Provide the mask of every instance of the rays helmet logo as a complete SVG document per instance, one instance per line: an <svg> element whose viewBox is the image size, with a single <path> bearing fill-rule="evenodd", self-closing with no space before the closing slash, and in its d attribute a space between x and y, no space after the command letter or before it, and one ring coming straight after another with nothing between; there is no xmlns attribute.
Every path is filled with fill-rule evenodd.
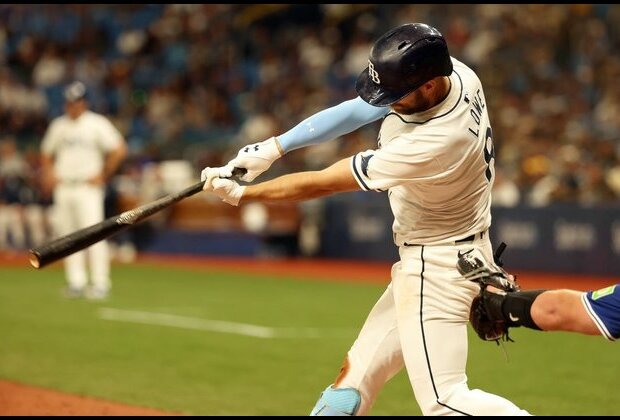
<svg viewBox="0 0 620 420"><path fill-rule="evenodd" d="M375 69L373 64L369 59L368 64L368 69L369 75L373 82L377 84L378 85L380 84L380 80L378 72Z"/></svg>

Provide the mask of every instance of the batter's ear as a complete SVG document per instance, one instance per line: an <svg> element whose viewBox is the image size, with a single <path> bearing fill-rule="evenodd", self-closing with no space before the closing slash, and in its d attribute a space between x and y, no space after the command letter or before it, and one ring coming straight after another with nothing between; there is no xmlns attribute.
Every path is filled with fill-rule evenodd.
<svg viewBox="0 0 620 420"><path fill-rule="evenodd" d="M429 91L435 88L438 84L439 78L434 78L424 83L421 87L424 91Z"/></svg>

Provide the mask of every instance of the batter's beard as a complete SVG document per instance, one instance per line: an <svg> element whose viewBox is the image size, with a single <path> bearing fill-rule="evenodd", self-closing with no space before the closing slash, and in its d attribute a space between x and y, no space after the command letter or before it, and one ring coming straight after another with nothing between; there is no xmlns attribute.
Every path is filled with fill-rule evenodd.
<svg viewBox="0 0 620 420"><path fill-rule="evenodd" d="M424 99L424 102L419 102L414 106L399 105L395 104L392 107L396 113L403 115L410 115L422 112L427 110L431 108L430 101Z"/></svg>

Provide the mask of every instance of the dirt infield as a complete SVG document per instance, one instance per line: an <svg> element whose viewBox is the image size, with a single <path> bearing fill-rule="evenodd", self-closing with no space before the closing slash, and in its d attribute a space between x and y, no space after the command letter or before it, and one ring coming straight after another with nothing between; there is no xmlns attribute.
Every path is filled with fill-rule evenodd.
<svg viewBox="0 0 620 420"><path fill-rule="evenodd" d="M163 412L153 409L125 405L92 398L66 394L51 390L5 381L0 381L0 416L73 416L77 415L88 416L163 416L180 414Z"/></svg>
<svg viewBox="0 0 620 420"><path fill-rule="evenodd" d="M141 255L134 264L151 266L172 267L202 271L223 270L245 273L270 275L277 277L300 277L325 281L361 282L387 285L389 280L391 264L353 261L315 260L263 260L257 259L198 257L158 255ZM70 395L52 390L38 388L6 381L0 381L0 416L11 415L107 415L111 416L120 415L141 416L180 415L177 413L168 413L148 408L130 406L83 396ZM522 287L526 289L539 288L569 288L581 290L596 289L619 282L615 278L577 275L558 275L521 272L515 272ZM30 267L26 254L0 254L0 267Z"/></svg>

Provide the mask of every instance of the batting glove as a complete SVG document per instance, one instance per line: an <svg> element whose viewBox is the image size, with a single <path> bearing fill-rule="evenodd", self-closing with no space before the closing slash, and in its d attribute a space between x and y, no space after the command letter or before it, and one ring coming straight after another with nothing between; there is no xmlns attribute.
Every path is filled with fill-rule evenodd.
<svg viewBox="0 0 620 420"><path fill-rule="evenodd" d="M232 171L227 170L227 166L220 168L206 168L203 171L204 180L203 191L212 192L225 202L232 205L236 206L238 205L246 187L240 185L229 178ZM220 174L225 175L229 176L221 179Z"/></svg>
<svg viewBox="0 0 620 420"><path fill-rule="evenodd" d="M241 181L250 182L268 169L272 165L274 161L281 157L282 153L276 137L271 137L265 141L245 146L239 151L236 157L229 162L226 166L230 168L243 168L247 170L247 173L239 178Z"/></svg>
<svg viewBox="0 0 620 420"><path fill-rule="evenodd" d="M227 166L217 167L214 168L210 167L206 167L201 173L201 179L204 183L203 190L208 191L213 190L211 185L214 178L230 178L232 175L232 167Z"/></svg>

